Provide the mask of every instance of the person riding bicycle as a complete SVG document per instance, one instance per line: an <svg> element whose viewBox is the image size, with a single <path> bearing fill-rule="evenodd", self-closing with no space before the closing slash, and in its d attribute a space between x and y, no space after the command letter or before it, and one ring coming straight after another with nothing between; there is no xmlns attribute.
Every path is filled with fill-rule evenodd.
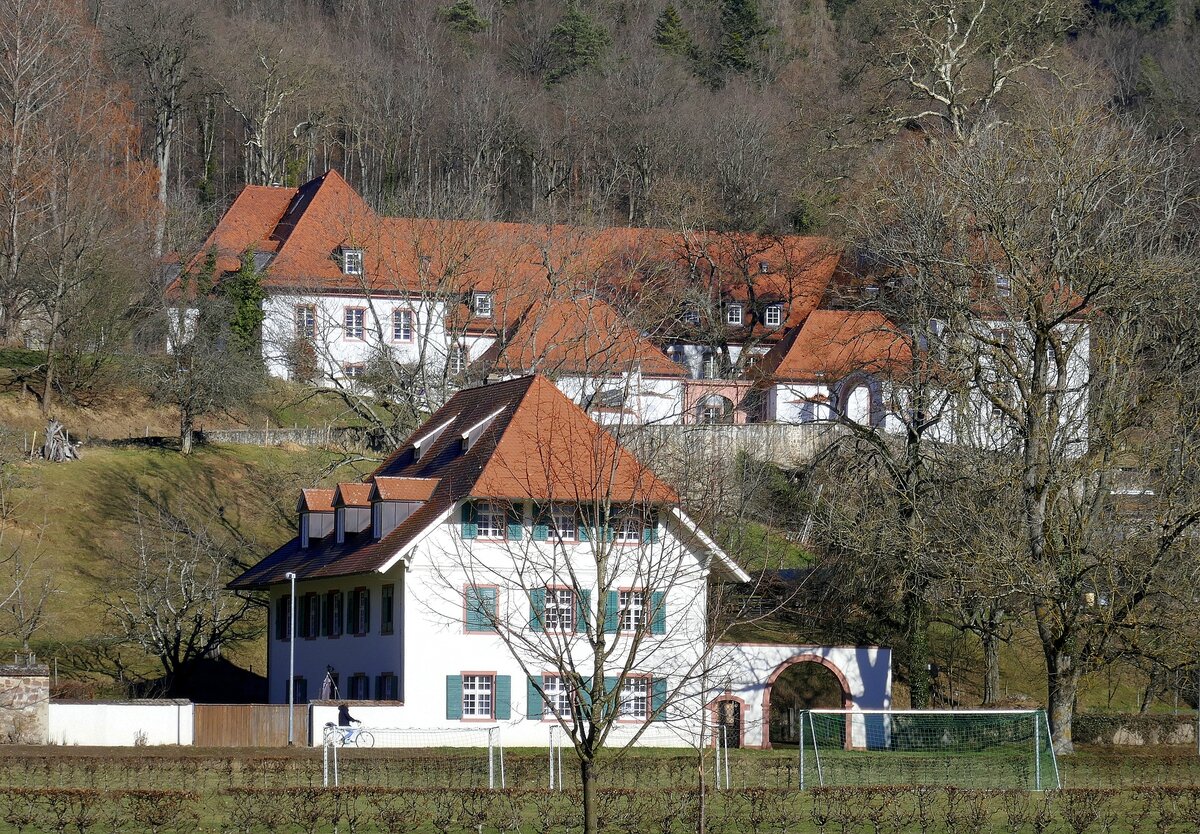
<svg viewBox="0 0 1200 834"><path fill-rule="evenodd" d="M348 743L352 740L355 733L355 729L353 725L362 723L350 715L347 704L339 704L338 713L338 725L343 734L344 742Z"/></svg>

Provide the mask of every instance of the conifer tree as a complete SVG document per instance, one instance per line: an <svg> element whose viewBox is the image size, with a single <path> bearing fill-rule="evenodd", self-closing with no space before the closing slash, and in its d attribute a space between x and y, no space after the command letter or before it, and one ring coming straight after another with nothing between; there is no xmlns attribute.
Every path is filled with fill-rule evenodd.
<svg viewBox="0 0 1200 834"><path fill-rule="evenodd" d="M728 73L749 74L761 68L761 58L765 39L772 29L764 22L757 0L722 0L720 15L720 36L716 61L718 67Z"/></svg>
<svg viewBox="0 0 1200 834"><path fill-rule="evenodd" d="M681 17L674 4L669 4L656 19L653 38L656 45L667 53L692 60L696 59L698 55L698 50L690 34L684 25Z"/></svg>
<svg viewBox="0 0 1200 834"><path fill-rule="evenodd" d="M222 282L221 290L229 305L229 333L232 348L244 354L251 354L260 346L261 326L264 319L263 303L266 297L259 272L255 265L253 251L248 250L242 254L240 268L234 275Z"/></svg>
<svg viewBox="0 0 1200 834"><path fill-rule="evenodd" d="M442 8L441 12L449 28L454 32L465 35L476 34L488 28L488 22L482 18L472 0L456 0L452 5Z"/></svg>
<svg viewBox="0 0 1200 834"><path fill-rule="evenodd" d="M594 67L601 62L611 44L611 37L605 27L586 14L575 2L571 2L565 15L551 32L549 37L550 67L543 77L547 84L552 85L584 69Z"/></svg>

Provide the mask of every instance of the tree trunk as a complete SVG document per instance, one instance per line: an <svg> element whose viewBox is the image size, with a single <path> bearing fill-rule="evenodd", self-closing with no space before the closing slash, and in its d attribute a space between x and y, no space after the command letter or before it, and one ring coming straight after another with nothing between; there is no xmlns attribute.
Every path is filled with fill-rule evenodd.
<svg viewBox="0 0 1200 834"><path fill-rule="evenodd" d="M1063 754L1073 753L1072 728L1073 715L1080 675L1078 667L1072 654L1053 645L1048 645L1043 641L1048 674L1048 692L1049 720L1052 744L1056 753Z"/></svg>
<svg viewBox="0 0 1200 834"><path fill-rule="evenodd" d="M595 786L596 778L594 761L587 759L582 759L580 763L583 806L583 834L598 834L597 810L595 800Z"/></svg>
<svg viewBox="0 0 1200 834"><path fill-rule="evenodd" d="M923 603L915 594L908 594L905 600L905 615L907 627L905 661L909 676L911 709L929 709L931 702L931 682L929 670L928 630Z"/></svg>
<svg viewBox="0 0 1200 834"><path fill-rule="evenodd" d="M189 409L181 409L180 416L180 450L182 454L186 455L190 454L192 450L194 431L194 419Z"/></svg>
<svg viewBox="0 0 1200 834"><path fill-rule="evenodd" d="M983 679L982 700L983 705L989 705L997 701L999 697L1000 681L999 656L999 637L994 631L984 630L980 636L982 648L984 671Z"/></svg>

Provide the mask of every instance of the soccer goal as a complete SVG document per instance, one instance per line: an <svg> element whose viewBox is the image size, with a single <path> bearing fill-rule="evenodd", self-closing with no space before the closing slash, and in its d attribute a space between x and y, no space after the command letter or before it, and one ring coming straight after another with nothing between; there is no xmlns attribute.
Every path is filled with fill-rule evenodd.
<svg viewBox="0 0 1200 834"><path fill-rule="evenodd" d="M1045 713L1041 710L850 710L819 709L806 711L800 715L799 766L801 787L863 785L945 785L969 788L1042 790L1060 788L1059 774Z"/></svg>
<svg viewBox="0 0 1200 834"><path fill-rule="evenodd" d="M405 755L384 753L389 768L393 770L398 786L425 787L473 787L504 788L506 784L504 752L499 726L423 729L380 727L361 725L343 728L328 724L323 728L322 745L323 785L357 784L355 760L374 761L382 756L369 756L362 751L369 749L406 751ZM404 777L405 770L412 770L412 776L420 775L420 782Z"/></svg>

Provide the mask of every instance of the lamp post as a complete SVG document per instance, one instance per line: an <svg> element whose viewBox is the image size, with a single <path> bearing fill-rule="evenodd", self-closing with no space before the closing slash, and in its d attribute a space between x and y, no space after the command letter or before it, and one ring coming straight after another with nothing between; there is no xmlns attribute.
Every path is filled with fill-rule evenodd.
<svg viewBox="0 0 1200 834"><path fill-rule="evenodd" d="M295 671L295 623L296 601L296 572L289 572L284 575L290 582L290 619L288 635L289 641L289 677L288 700L289 709L288 718L288 746L294 746L294 699L295 691L294 687Z"/></svg>

